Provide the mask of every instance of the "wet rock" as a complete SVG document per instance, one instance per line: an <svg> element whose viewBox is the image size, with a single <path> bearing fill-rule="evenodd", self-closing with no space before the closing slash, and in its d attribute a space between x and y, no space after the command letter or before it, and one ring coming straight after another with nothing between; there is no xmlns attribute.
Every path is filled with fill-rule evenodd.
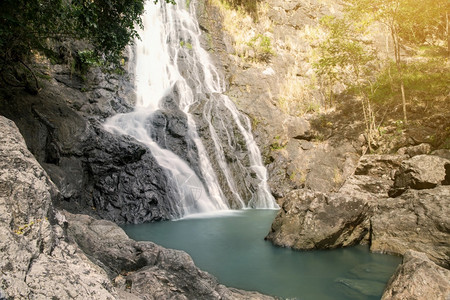
<svg viewBox="0 0 450 300"><path fill-rule="evenodd" d="M385 283L386 278L392 275L393 271L391 266L382 265L375 263L367 263L358 265L350 270L349 272L354 278L358 278L363 279L376 281ZM380 295L381 293L377 294Z"/></svg>
<svg viewBox="0 0 450 300"><path fill-rule="evenodd" d="M86 117L69 106L73 98L78 98L76 91L68 90L53 82L49 82L40 94L34 97L20 91L14 91L13 95L0 101L0 112L14 120L23 133L28 147L49 174L61 192L62 198L58 205L72 211L95 215L120 223L136 223L170 218L178 214L174 200L174 191L167 187L166 175L145 146L130 138L108 133L96 119Z"/></svg>
<svg viewBox="0 0 450 300"><path fill-rule="evenodd" d="M202 174L199 165L199 158L196 144L188 132L188 122L187 115L177 107L170 110L167 109L155 111L149 119L146 128L152 138L161 148L170 150L187 162L190 167L194 170L199 178L202 178Z"/></svg>
<svg viewBox="0 0 450 300"><path fill-rule="evenodd" d="M228 106L227 101L231 101L218 94L205 94L197 103L191 107L190 112L194 118L199 135L209 156L209 160L216 174L218 181L223 192L228 201L231 208L242 208L242 202L246 205L250 203L254 193L258 188L259 180L251 170L252 163L249 151L251 151L247 143L246 138L239 128L239 123L244 129L249 130L249 123L246 116L236 116ZM223 157L219 154L214 154L220 157L214 157L213 154L220 152L216 149L223 151Z"/></svg>
<svg viewBox="0 0 450 300"><path fill-rule="evenodd" d="M340 284L345 286L350 289L355 291L362 295L373 297L379 296L383 292L385 285L383 282L380 282L371 280L357 279L341 278L337 278L335 281Z"/></svg>
<svg viewBox="0 0 450 300"><path fill-rule="evenodd" d="M439 266L434 263L423 253L410 250L406 252L403 258L403 263L397 269L395 273L391 278L382 296L382 300L395 300L406 299L410 300L433 299L439 299L446 300L450 298L450 271Z"/></svg>

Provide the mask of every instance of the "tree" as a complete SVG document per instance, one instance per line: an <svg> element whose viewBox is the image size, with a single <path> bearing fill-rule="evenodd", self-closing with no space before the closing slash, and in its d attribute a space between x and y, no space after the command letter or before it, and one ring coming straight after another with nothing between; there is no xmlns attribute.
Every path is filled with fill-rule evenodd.
<svg viewBox="0 0 450 300"><path fill-rule="evenodd" d="M373 21L377 21L383 23L389 30L393 44L394 54L394 59L399 76L400 88L401 92L404 121L407 124L406 103L406 99L403 76L403 71L402 50L408 44L415 44L424 43L429 36L438 36L445 32L448 41L448 20L445 24L445 17L448 17L448 13L450 5L448 0L425 0L421 1L411 0L345 0L347 12L355 18L368 17Z"/></svg>
<svg viewBox="0 0 450 300"><path fill-rule="evenodd" d="M362 31L364 27L358 27L352 22L346 19L340 19L330 16L325 16L320 21L321 25L328 33L326 39L318 45L319 57L318 61L312 65L315 68L317 75L329 85L330 92L330 105L332 97L332 86L337 82L341 82L354 91L361 101L363 114L366 127L366 134L369 152L370 151L376 132L375 117L368 93L373 93L374 87L374 78L376 59L375 53L369 42L362 39Z"/></svg>
<svg viewBox="0 0 450 300"><path fill-rule="evenodd" d="M14 63L25 65L26 60L31 57L34 52L38 52L50 57L53 53L51 45L53 41L63 38L67 38L87 41L93 48L92 54L94 58L108 66L118 66L124 47L137 37L136 26L142 26L141 17L144 10L144 0L16 0L1 0L0 9L0 72L3 76L4 69ZM164 1L173 3L173 0Z"/></svg>
<svg viewBox="0 0 450 300"><path fill-rule="evenodd" d="M332 86L337 82L342 82L348 85L358 85L363 75L367 73L370 63L375 57L373 51L368 47L367 43L361 39L357 29L347 20L338 18L331 16L325 16L320 21L321 26L328 32L327 38L318 45L319 55L319 60L312 65L316 70L317 75L325 81L329 87L330 106L332 103L333 95ZM353 78L348 78L348 72L353 73Z"/></svg>

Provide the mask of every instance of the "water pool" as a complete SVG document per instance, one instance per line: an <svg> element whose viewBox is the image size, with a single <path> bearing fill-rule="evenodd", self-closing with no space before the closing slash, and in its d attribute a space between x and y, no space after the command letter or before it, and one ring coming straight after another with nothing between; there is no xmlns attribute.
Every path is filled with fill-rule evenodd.
<svg viewBox="0 0 450 300"><path fill-rule="evenodd" d="M401 260L399 257L370 253L367 246L360 246L343 249L305 252L276 247L264 239L276 214L275 210L243 210L196 218L190 218L176 221L122 226L131 238L142 241L151 241L168 248L183 250L190 254L198 267L216 276L221 283L229 286L263 293L284 298L308 300L379 299L388 280Z"/></svg>

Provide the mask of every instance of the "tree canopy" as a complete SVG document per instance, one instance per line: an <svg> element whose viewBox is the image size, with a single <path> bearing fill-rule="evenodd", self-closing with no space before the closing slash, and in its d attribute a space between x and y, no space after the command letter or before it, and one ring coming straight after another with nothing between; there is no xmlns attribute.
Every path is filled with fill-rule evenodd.
<svg viewBox="0 0 450 300"><path fill-rule="evenodd" d="M35 51L51 56L51 42L56 39L67 38L87 41L93 48L93 55L107 64L117 65L121 57L121 53L125 46L137 36L136 26L142 26L141 16L144 11L144 0L7 0L2 0L0 6L0 51L1 67L12 62L23 61ZM173 3L173 0L164 1Z"/></svg>

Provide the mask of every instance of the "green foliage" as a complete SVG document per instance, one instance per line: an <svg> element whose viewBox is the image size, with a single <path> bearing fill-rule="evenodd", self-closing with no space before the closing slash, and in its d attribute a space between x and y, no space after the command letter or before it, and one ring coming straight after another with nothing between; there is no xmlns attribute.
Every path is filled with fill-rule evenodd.
<svg viewBox="0 0 450 300"><path fill-rule="evenodd" d="M403 65L402 70L402 77L407 91L411 99L417 99L421 101L431 101L437 97L443 95L448 95L450 92L450 74L444 64L438 59L427 61L422 61L411 64ZM370 96L375 103L381 104L385 104L396 100L395 96L399 94L399 86L400 76L395 64L391 64L382 69L376 79L374 92Z"/></svg>
<svg viewBox="0 0 450 300"><path fill-rule="evenodd" d="M450 8L450 2L447 0L424 0L420 1L414 0L344 0L347 12L355 19L360 19L365 16L374 21L378 21L386 25L390 30L392 34L398 36L400 44L414 44L412 45L422 44L428 41L430 37L437 38L444 40L447 39L448 32L446 32L446 13L448 13Z"/></svg>
<svg viewBox="0 0 450 300"><path fill-rule="evenodd" d="M2 0L0 10L0 67L3 71L4 66L16 61L25 61L37 51L48 56L54 55L51 45L53 41L69 38L87 41L93 48L87 59L87 64L94 61L102 61L104 66L120 67L121 53L125 46L138 36L135 25L142 26L141 15L144 10L144 0L70 0ZM166 0L166 2L173 2L173 0Z"/></svg>
<svg viewBox="0 0 450 300"><path fill-rule="evenodd" d="M341 19L331 16L325 16L319 22L328 33L327 38L318 45L319 59L313 65L317 75L330 85L338 81L342 82L349 86L353 86L358 85L363 76L369 75L373 70L373 64L376 57L369 43L361 38L360 28L355 28L347 19Z"/></svg>
<svg viewBox="0 0 450 300"><path fill-rule="evenodd" d="M77 68L80 73L82 74L86 74L90 67L96 66L100 66L101 64L96 54L91 50L86 50L82 51L79 51L78 54L77 59L75 62L74 68Z"/></svg>
<svg viewBox="0 0 450 300"><path fill-rule="evenodd" d="M274 141L270 146L271 150L279 150L284 149L287 145L287 144L282 142L280 136L276 136L274 137Z"/></svg>
<svg viewBox="0 0 450 300"><path fill-rule="evenodd" d="M246 44L249 46L255 51L256 55L256 59L262 61L267 61L269 60L271 56L275 54L272 48L271 44L271 40L270 38L266 36L261 34L257 34Z"/></svg>
<svg viewBox="0 0 450 300"><path fill-rule="evenodd" d="M191 50L193 49L193 45L191 43L183 41L184 40L180 40L180 46L182 47L186 47L187 49Z"/></svg>

